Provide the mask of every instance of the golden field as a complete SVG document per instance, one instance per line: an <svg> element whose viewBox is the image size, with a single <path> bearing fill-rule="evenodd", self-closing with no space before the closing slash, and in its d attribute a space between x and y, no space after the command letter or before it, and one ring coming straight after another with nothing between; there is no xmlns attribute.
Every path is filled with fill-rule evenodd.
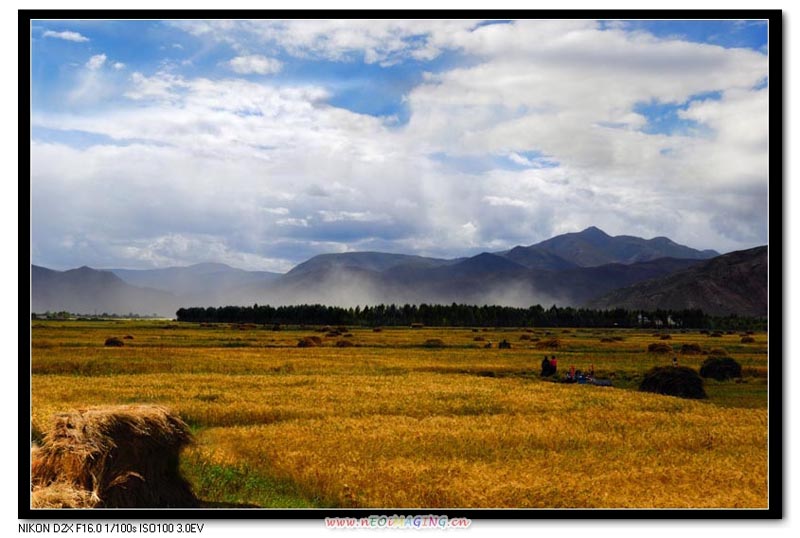
<svg viewBox="0 0 800 538"><path fill-rule="evenodd" d="M35 436L46 428L53 413L99 404L152 403L170 407L192 426L197 442L183 454L183 470L204 502L241 506L294 507L578 507L704 508L767 507L767 335L757 332L754 343L742 344L738 333L715 338L693 331L670 331L671 339L663 341L653 330L396 328L350 330L351 337L328 337L312 328L276 331L261 327L242 329L226 324L210 326L149 321L33 321L31 354L32 424ZM651 354L646 346L661 341L679 350L683 343L699 343L704 350L723 349L743 366L742 382L705 380L709 400L696 401L636 392L641 375L652 366L670 364L673 354ZM557 355L561 375L572 365L584 370L592 363L598 376L614 378L614 388L553 383L539 378L542 356ZM706 356L675 353L682 365L698 368ZM322 345L298 349L299 338L318 335ZM124 337L124 347L104 347L106 337ZM542 340L558 338L559 348L540 348ZM443 348L425 347L428 339L441 339ZM512 349L496 349L502 338L512 343ZM335 347L341 339L353 343L353 347Z"/></svg>

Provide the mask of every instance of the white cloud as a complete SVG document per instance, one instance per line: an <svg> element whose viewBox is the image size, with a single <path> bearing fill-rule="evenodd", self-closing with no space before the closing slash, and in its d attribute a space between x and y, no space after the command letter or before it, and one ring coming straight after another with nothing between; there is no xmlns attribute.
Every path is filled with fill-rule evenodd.
<svg viewBox="0 0 800 538"><path fill-rule="evenodd" d="M281 69L283 64L278 60L273 58L269 58L259 55L249 55L245 56L239 56L232 59L227 63L228 67L233 71L240 74L259 74L264 75L278 73Z"/></svg>
<svg viewBox="0 0 800 538"><path fill-rule="evenodd" d="M288 208L284 207L276 207L274 208L264 208L263 210L268 213L278 215L287 215L291 212Z"/></svg>
<svg viewBox="0 0 800 538"><path fill-rule="evenodd" d="M64 31L58 32L50 30L46 30L42 35L47 38L53 38L76 42L86 42L90 39L86 37L77 32L69 31Z"/></svg>
<svg viewBox="0 0 800 538"><path fill-rule="evenodd" d="M483 198L490 206L505 206L525 208L530 207L531 204L529 202L506 197L490 196L486 196Z"/></svg>
<svg viewBox="0 0 800 538"><path fill-rule="evenodd" d="M276 222L277 225L282 226L289 226L308 227L309 225L307 219L301 218L286 218L282 219L278 219Z"/></svg>
<svg viewBox="0 0 800 538"><path fill-rule="evenodd" d="M357 57L369 64L376 63L388 66L410 58L421 60L430 60L440 55L443 50L457 46L457 36L469 31L478 22L469 20L455 21L420 20L415 21L391 20L314 20L264 21L176 21L172 24L194 35L229 44L238 50L273 44L280 46L289 54L298 57L323 58L338 61Z"/></svg>
<svg viewBox="0 0 800 538"><path fill-rule="evenodd" d="M109 64L107 55L102 53L91 56L81 69L76 71L75 84L67 94L67 102L71 105L78 105L85 106L98 103L113 97L119 93L119 78L102 67ZM115 72L124 68L124 64L117 62L111 64Z"/></svg>
<svg viewBox="0 0 800 538"><path fill-rule="evenodd" d="M186 85L182 78L166 72L160 72L153 76L148 77L139 72L134 72L131 76L132 87L124 93L125 97L136 100L150 99L157 100L167 100L177 95L178 90Z"/></svg>
<svg viewBox="0 0 800 538"><path fill-rule="evenodd" d="M377 214L370 211L338 211L322 210L317 212L322 218L323 222L353 221L358 222L369 222L390 221L391 219L388 215L382 214Z"/></svg>
<svg viewBox="0 0 800 538"><path fill-rule="evenodd" d="M98 54L93 56L86 62L86 67L91 70L97 70L101 68L105 63L108 57L104 54Z"/></svg>
<svg viewBox="0 0 800 538"><path fill-rule="evenodd" d="M574 184L581 180L590 190L634 189L642 194L656 194L664 202L681 190L692 189L703 198L738 184L746 192L766 183L766 91L760 97L749 89L769 73L766 56L753 51L658 39L648 35L598 30L592 23L527 21L504 27L485 26L464 37L462 48L485 59L478 64L431 75L407 96L411 114L407 136L423 141L432 150L458 156L504 154L517 164L527 165L520 152L532 151L544 154L570 172ZM704 123L714 134L710 139L689 134L647 134L641 130L648 119L636 110L637 104L655 102L681 104L698 93L723 90L723 100L693 103L679 116ZM741 136L754 138L746 152L739 145ZM724 106L734 95L739 96L731 106Z"/></svg>
<svg viewBox="0 0 800 538"><path fill-rule="evenodd" d="M522 156L515 152L510 152L509 159L516 164L523 166L533 166L532 161Z"/></svg>

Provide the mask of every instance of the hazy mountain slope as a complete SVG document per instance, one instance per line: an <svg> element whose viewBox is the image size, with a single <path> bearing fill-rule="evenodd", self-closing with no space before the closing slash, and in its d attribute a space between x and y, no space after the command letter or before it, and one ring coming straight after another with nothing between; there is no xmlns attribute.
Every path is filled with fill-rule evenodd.
<svg viewBox="0 0 800 538"><path fill-rule="evenodd" d="M529 247L518 246L508 251L497 253L499 255L526 267L534 269L555 270L563 270L578 267L578 265L546 250L534 248L535 246Z"/></svg>
<svg viewBox="0 0 800 538"><path fill-rule="evenodd" d="M498 255L483 253L452 265L433 267L397 266L381 272L351 267L320 266L315 269L302 272L291 272L261 289L257 294L261 303L278 303L325 302L335 298L338 304L349 306L384 303L443 303L500 304L514 306L529 306L533 304L552 304L581 306L588 300L616 288L683 269L699 262L698 260L676 260L667 258L629 265L617 264L560 271L529 269Z"/></svg>
<svg viewBox="0 0 800 538"><path fill-rule="evenodd" d="M31 265L31 307L33 312L58 311L65 311L84 314L107 313L123 314L134 313L173 316L180 301L175 296L156 290L131 286L109 271L101 271L86 267L64 271L56 271L33 265Z"/></svg>
<svg viewBox="0 0 800 538"><path fill-rule="evenodd" d="M404 266L417 268L434 267L451 264L458 260L437 259L411 255L374 252L349 252L347 253L318 255L296 266L286 274L294 275L322 270L346 267L380 272L400 266Z"/></svg>
<svg viewBox="0 0 800 538"><path fill-rule="evenodd" d="M551 290L554 294L568 301L570 306L584 306L588 302L615 289L628 286L646 280L665 276L698 264L702 260L691 260L668 258L659 259L627 265L618 263L609 264L593 267L583 267L557 272L540 273L536 276L538 288Z"/></svg>
<svg viewBox="0 0 800 538"><path fill-rule="evenodd" d="M672 309L701 308L706 313L717 315L735 314L753 316L767 316L768 248L764 246L726 254L662 278L641 282L632 286L613 291L589 303L591 307L606 308L620 307L628 309L652 310L657 308Z"/></svg>
<svg viewBox="0 0 800 538"><path fill-rule="evenodd" d="M141 287L147 287L168 292L181 297L190 305L213 305L228 304L232 301L240 302L249 296L248 289L252 286L269 282L281 276L282 274L264 271L247 271L216 263L205 263L184 267L174 267L146 270L109 269L127 283Z"/></svg>

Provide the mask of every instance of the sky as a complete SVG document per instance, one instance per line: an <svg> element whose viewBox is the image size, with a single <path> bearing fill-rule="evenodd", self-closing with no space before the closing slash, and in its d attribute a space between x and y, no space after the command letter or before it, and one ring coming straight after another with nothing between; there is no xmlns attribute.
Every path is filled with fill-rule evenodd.
<svg viewBox="0 0 800 538"><path fill-rule="evenodd" d="M768 243L768 27L764 21L505 21L445 20L383 21L310 20L46 21L31 25L31 262L60 270L74 267L153 268L213 261L253 270L285 271L316 254L372 250L455 258L532 243L594 225L612 235L665 236L695 248L727 252Z"/></svg>

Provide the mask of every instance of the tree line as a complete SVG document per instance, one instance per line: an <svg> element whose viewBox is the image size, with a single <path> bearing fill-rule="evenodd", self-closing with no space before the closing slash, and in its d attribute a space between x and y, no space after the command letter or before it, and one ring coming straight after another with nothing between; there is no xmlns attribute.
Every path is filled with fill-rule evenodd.
<svg viewBox="0 0 800 538"><path fill-rule="evenodd" d="M176 312L177 321L215 323L248 323L266 325L342 325L372 327L389 326L408 326L415 324L437 327L611 327L633 328L637 327L742 330L766 330L766 319L733 316L721 317L709 316L699 309L642 311L625 309L597 310L582 308L533 305L527 308L501 306L453 304L452 305L424 304L384 305L345 308L318 304L307 305L275 306L265 305L181 308Z"/></svg>

